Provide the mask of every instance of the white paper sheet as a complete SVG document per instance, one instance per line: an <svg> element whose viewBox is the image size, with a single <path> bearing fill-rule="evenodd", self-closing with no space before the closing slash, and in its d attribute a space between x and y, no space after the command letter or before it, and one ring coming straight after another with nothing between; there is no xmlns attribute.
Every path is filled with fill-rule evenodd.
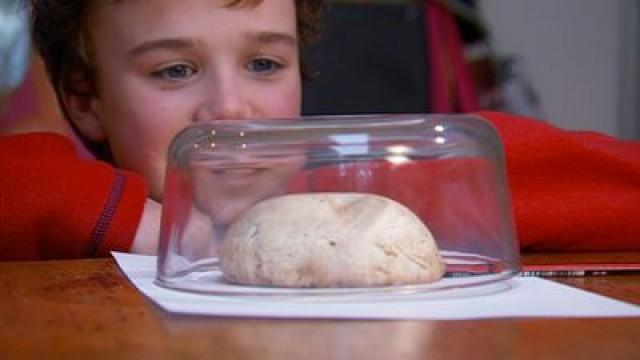
<svg viewBox="0 0 640 360"><path fill-rule="evenodd" d="M360 296L312 297L289 297L285 298L211 295L191 293L163 288L154 283L156 271L156 257L113 252L119 266L130 280L141 292L166 311L176 313L221 316L287 318L381 319L418 319L451 320L515 317L619 317L640 316L640 307L610 298L539 278L514 278L503 282L501 291L496 291L495 285L484 292L476 288L473 296L459 296L447 290L442 296L400 296L369 298Z"/></svg>

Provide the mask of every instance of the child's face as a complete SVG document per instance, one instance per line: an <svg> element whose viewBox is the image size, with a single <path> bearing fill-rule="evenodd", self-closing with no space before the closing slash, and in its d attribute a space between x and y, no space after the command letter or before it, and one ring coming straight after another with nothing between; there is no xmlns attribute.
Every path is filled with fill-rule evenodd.
<svg viewBox="0 0 640 360"><path fill-rule="evenodd" d="M256 6L245 5L228 8L223 0L127 0L114 2L97 2L90 15L92 50L98 76L98 95L91 101L88 119L97 125L89 137L108 140L117 166L142 173L149 183L151 196L161 200L168 145L175 134L189 123L202 120L289 117L298 116L300 112L301 90L294 0L266 0Z"/></svg>

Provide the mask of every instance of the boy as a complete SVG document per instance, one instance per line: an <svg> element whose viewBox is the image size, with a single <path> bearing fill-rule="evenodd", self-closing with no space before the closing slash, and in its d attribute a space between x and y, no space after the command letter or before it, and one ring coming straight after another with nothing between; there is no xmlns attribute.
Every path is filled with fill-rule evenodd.
<svg viewBox="0 0 640 360"><path fill-rule="evenodd" d="M4 197L0 203L0 215L6 223L0 230L0 257L13 259L103 256L112 250L154 253L156 247L166 150L171 139L179 130L193 121L296 116L300 114L300 47L312 33L314 20L322 4L319 0L285 0L251 1L197 0L33 1L33 34L66 115L77 132L99 157L113 163L119 171L103 163L78 160L66 140L52 135L40 134L11 137L0 141L0 168L13 174L0 179ZM639 225L620 218L623 213L632 218L640 218L640 146L590 134L571 134L540 123L487 112L486 117L499 129L505 143L521 248L544 250L613 250L640 249L636 234ZM593 191L596 199L579 197L583 189ZM565 220L579 222L571 230ZM593 168L606 165L602 174ZM598 210L607 207L604 218Z"/></svg>
<svg viewBox="0 0 640 360"><path fill-rule="evenodd" d="M321 2L316 0L253 1L171 0L152 1L152 11L147 1L33 1L33 37L48 66L53 84L66 115L80 136L94 149L106 148L96 153L121 168L142 175L146 180L127 172L115 171L103 164L76 161L61 138L43 134L6 140L3 154L7 168L16 167L34 179L5 178L3 193L13 195L2 203L8 206L1 214L20 213L20 219L7 219L7 225L3 227L1 257L6 258L48 258L105 255L112 249L154 253L156 247L159 213L167 148L172 137L183 127L194 121L264 117L292 117L300 114L301 78L298 46L311 35L314 18L320 9ZM9 152L29 142L41 144L20 155L23 166L12 160ZM47 154L65 154L55 165L40 158ZM52 211L42 208L58 202L65 205ZM9 239L31 239L20 244ZM147 186L150 199L145 201Z"/></svg>

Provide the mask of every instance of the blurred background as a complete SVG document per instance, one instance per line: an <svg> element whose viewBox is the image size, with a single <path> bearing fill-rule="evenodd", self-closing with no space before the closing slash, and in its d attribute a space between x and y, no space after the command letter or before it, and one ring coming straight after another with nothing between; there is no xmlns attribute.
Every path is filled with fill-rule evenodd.
<svg viewBox="0 0 640 360"><path fill-rule="evenodd" d="M640 139L640 0L429 0L425 1L391 0L364 1L332 0L326 17L323 38L304 54L313 78L305 84L304 114L338 114L388 112L467 112L482 109L493 109L534 117L566 129L592 130L628 139ZM30 54L22 57L29 71L17 84L10 85L4 80L0 93L6 98L0 105L0 134L28 129L51 129L62 132L69 131L59 112L39 59ZM0 15L0 46L17 46L8 44L9 32L17 29L5 15ZM0 62L0 80L19 71L18 65ZM12 0L0 0L1 6Z"/></svg>

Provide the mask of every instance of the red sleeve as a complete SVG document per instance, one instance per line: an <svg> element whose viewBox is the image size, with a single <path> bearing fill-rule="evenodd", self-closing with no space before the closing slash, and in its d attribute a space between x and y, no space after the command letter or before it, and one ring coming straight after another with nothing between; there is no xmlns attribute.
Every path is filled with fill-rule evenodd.
<svg viewBox="0 0 640 360"><path fill-rule="evenodd" d="M602 134L561 130L540 121L497 113L484 112L478 114L493 124L500 134L504 144L507 162L507 169L520 245L523 250L544 251L610 251L640 250L640 143L622 141Z"/></svg>
<svg viewBox="0 0 640 360"><path fill-rule="evenodd" d="M73 144L63 136L50 133L38 133L0 137L0 260L80 258L84 257L107 256L111 250L126 251L130 248L140 220L147 194L146 186L140 176L117 170L103 162L78 158Z"/></svg>

